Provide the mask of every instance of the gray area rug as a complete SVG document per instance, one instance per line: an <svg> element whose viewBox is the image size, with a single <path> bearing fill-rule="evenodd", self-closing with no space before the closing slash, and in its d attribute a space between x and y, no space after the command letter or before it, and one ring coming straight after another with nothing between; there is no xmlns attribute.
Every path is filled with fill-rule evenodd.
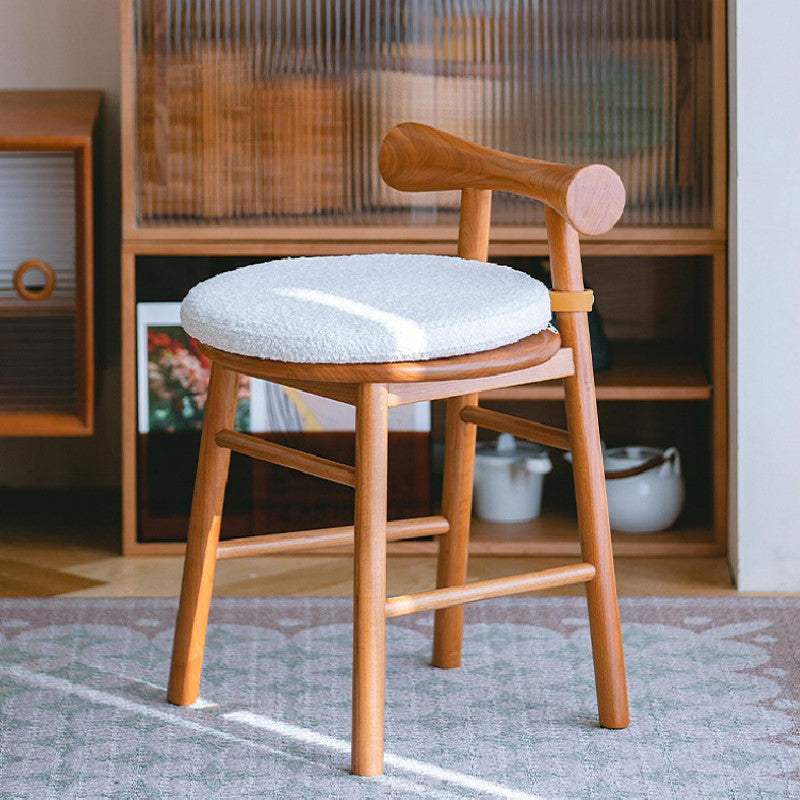
<svg viewBox="0 0 800 800"><path fill-rule="evenodd" d="M632 711L632 727L621 732L598 729L585 603L582 599L533 597L494 601L468 606L464 667L443 672L429 667L432 614L403 618L389 625L387 693L387 772L376 780L349 775L351 629L349 600L322 598L221 598L214 600L201 699L194 707L179 709L165 703L165 687L176 603L165 599L0 599L0 797L9 798L378 798L800 798L800 598L631 598L621 601Z"/></svg>

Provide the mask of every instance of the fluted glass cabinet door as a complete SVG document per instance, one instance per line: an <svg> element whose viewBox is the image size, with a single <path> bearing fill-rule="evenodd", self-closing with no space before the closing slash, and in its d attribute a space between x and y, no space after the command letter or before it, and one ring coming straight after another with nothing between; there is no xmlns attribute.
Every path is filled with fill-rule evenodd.
<svg viewBox="0 0 800 800"><path fill-rule="evenodd" d="M686 226L711 225L711 111L712 97L711 0L301 0L133 0L134 190L136 225L190 224L433 224L453 221L458 199L454 194L408 195L388 189L378 176L377 155L382 136L393 124L408 120L424 122L488 145L547 160L608 163L621 174L629 194L624 222L635 225ZM495 222L526 225L541 218L541 208L502 194L496 200Z"/></svg>

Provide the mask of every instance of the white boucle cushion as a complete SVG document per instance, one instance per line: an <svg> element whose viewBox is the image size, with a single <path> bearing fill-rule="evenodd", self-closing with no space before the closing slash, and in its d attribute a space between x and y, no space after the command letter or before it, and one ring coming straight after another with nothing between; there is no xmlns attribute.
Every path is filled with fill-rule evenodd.
<svg viewBox="0 0 800 800"><path fill-rule="evenodd" d="M271 360L310 363L353 363L425 360L482 351L509 344L547 327L551 316L548 290L542 283L508 267L444 256L371 254L365 255L290 258L247 266L215 276L193 287L181 305L181 322L186 332L201 342L224 351Z"/></svg>

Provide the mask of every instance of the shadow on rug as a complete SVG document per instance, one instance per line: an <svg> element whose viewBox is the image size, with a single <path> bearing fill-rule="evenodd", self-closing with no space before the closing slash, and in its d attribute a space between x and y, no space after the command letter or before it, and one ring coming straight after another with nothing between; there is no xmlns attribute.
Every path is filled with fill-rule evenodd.
<svg viewBox="0 0 800 800"><path fill-rule="evenodd" d="M0 798L221 798L702 798L800 798L800 598L628 598L621 602L632 714L632 726L623 732L598 729L585 602L578 598L535 598L499 600L467 607L464 667L442 672L428 666L433 615L417 615L390 624L388 640L386 775L374 780L349 775L351 633L349 600L322 598L217 598L213 605L201 699L194 707L179 709L165 703L165 688L176 603L165 599L0 599Z"/></svg>

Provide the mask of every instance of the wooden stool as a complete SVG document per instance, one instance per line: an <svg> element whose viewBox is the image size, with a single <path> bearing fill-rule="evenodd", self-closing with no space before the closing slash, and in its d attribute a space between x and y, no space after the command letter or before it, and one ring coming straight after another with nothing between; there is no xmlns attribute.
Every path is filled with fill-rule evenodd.
<svg viewBox="0 0 800 800"><path fill-rule="evenodd" d="M461 190L458 255L469 260L487 260L492 189L514 192L544 202L553 282L551 301L561 336L546 329L512 344L474 354L405 363L298 363L266 360L201 345L212 364L167 696L174 705L192 704L198 694L210 599L216 559L351 544L355 545L352 771L363 776L377 775L383 771L385 639L385 618L435 609L432 665L446 669L461 665L463 603L583 582L587 595L600 725L609 728L627 727L629 716L587 317L593 297L583 286L578 234L597 235L610 230L623 212L624 188L616 173L600 164L583 167L550 164L485 148L422 125L404 122L385 136L380 153L380 170L387 184L405 191ZM504 578L466 583L476 425L572 452L582 556L581 563ZM356 488L353 527L256 536L219 543L220 518L231 450ZM356 406L356 449L355 468L232 431L239 374L266 379ZM387 412L391 406L447 397L444 481L441 516L387 522ZM564 379L568 431L484 409L478 406L478 392L556 378ZM386 542L430 535L440 536L436 590L386 598Z"/></svg>

